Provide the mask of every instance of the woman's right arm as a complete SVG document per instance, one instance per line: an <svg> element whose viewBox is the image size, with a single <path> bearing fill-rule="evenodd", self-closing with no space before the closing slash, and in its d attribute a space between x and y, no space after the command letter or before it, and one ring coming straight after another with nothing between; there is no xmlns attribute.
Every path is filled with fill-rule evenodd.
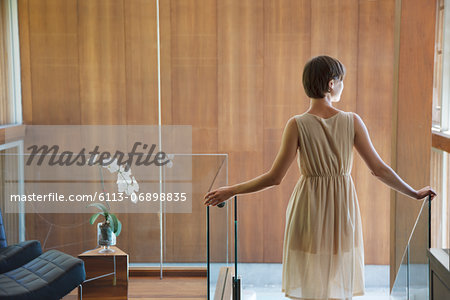
<svg viewBox="0 0 450 300"><path fill-rule="evenodd" d="M421 199L429 195L433 198L436 194L431 187L428 186L416 191L400 178L380 157L373 146L367 129L361 118L355 113L353 114L354 120L354 129L355 133L354 142L354 146L371 171L371 173L383 182L395 190L415 199Z"/></svg>

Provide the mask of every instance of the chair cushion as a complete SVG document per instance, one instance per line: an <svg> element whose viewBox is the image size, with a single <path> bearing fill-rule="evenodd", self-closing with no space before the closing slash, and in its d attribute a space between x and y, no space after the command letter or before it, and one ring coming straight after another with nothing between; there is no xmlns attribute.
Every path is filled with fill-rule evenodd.
<svg viewBox="0 0 450 300"><path fill-rule="evenodd" d="M42 254L42 251L40 242L35 240L31 240L8 246L5 248L0 248L0 274L4 273L22 266Z"/></svg>
<svg viewBox="0 0 450 300"><path fill-rule="evenodd" d="M82 260L56 250L50 250L19 268L2 274L0 274L0 300L36 300L43 299L48 300L59 299L71 292L75 288L85 280L85 275L84 264Z"/></svg>
<svg viewBox="0 0 450 300"><path fill-rule="evenodd" d="M6 247L7 245L6 235L5 232L3 222L1 210L0 211L0 249Z"/></svg>

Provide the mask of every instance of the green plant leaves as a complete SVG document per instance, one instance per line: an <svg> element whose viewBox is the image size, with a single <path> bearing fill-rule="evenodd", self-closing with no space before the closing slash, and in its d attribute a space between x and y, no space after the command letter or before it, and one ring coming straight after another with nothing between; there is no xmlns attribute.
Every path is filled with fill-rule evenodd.
<svg viewBox="0 0 450 300"><path fill-rule="evenodd" d="M109 216L111 220L112 229L116 236L118 236L120 234L121 228L122 227L121 223L114 214L110 213Z"/></svg>
<svg viewBox="0 0 450 300"><path fill-rule="evenodd" d="M92 203L94 204L90 204L86 207L92 207L90 206L96 207L101 210L102 210L105 216L109 213L109 209L104 205L100 203Z"/></svg>
<svg viewBox="0 0 450 300"><path fill-rule="evenodd" d="M103 213L97 213L91 216L89 222L91 223L89 224L94 224L95 220L97 219L99 215L103 215Z"/></svg>
<svg viewBox="0 0 450 300"><path fill-rule="evenodd" d="M118 223L117 232L115 232L115 234L117 237L120 233L122 228L122 223L118 220L117 219Z"/></svg>
<svg viewBox="0 0 450 300"><path fill-rule="evenodd" d="M99 215L103 215L105 217L105 221L109 222L112 230L117 237L120 233L122 228L122 224L114 214L110 213L108 208L103 204L99 203L95 203L87 205L87 207L95 207L101 210L102 210L102 212L96 213L90 217L90 221L89 219L90 224L94 224Z"/></svg>

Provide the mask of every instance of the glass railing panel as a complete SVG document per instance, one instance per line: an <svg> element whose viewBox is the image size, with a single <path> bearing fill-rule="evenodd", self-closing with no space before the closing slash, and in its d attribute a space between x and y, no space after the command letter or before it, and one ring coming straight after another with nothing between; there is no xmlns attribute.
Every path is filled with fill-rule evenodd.
<svg viewBox="0 0 450 300"><path fill-rule="evenodd" d="M207 294L208 299L213 299L215 295L223 293L226 286L227 275L230 259L230 248L232 245L229 220L229 216L231 208L230 201L226 201L223 207L215 206L204 206L204 195L208 192L216 189L220 187L228 185L228 155L222 155L198 154L193 157L193 172L198 175L193 177L199 179L198 183L193 186L199 187L194 197L195 201L194 206L199 209L200 215L196 216L201 222L196 230L200 230L206 237L203 249L202 254L206 255L204 261L206 261L207 273ZM212 165L215 168L204 169L208 165Z"/></svg>
<svg viewBox="0 0 450 300"><path fill-rule="evenodd" d="M72 166L72 167L56 165L51 166L45 163L39 165L36 159L29 163L30 155L22 152L23 144L20 140L17 147L10 148L0 153L0 158L3 163L1 167L1 184L7 188L2 189L3 204L2 211L6 219L15 218L17 222L5 225L9 237L17 235L22 240L39 240L44 251L56 249L75 256L87 250L95 248L97 244L97 228L89 223L89 218L95 211L86 207L93 199L95 192L98 196L103 192L98 167L88 166ZM77 197L87 197L82 200L77 200ZM9 238L10 243L15 242Z"/></svg>
<svg viewBox="0 0 450 300"><path fill-rule="evenodd" d="M147 201L137 193L134 203L126 193L119 191L117 172L111 172L106 168L98 166L78 166L68 167L28 164L29 154L20 154L17 147L0 151L2 197L9 200L16 195L44 195L63 196L67 199L70 195L77 196L97 196L97 201L107 204L122 223L122 229L116 245L130 255L130 262L154 265L159 265L161 261L160 249L163 249L163 263L181 266L193 265L206 267L206 207L203 203L203 196L210 190L227 185L227 155L174 155L174 164L189 160L189 172L192 179L184 181L184 185L180 185L180 179L161 180L162 194L175 193L177 188L185 186L193 205L183 208L186 212L176 212L176 205L168 206L168 200L155 202L150 210L155 212L136 213L136 204ZM15 225L6 225L10 242L17 242L21 233L27 228L24 238L40 240L44 250L57 249L76 256L82 252L97 247L96 226L89 224L89 219L96 209L85 207L92 202L79 203L75 208L69 208L68 204L58 203L46 204L34 201L9 203L4 201L1 207L5 220L16 217ZM210 209L211 225L211 261L215 263L229 263L229 225L227 221L229 206L223 208L215 207ZM149 192L139 177L136 169L132 169L140 186L139 192L145 193ZM166 169L162 175L168 177L171 171ZM162 202L162 214L157 213ZM127 199L119 200L119 193ZM19 217L24 219L24 223L20 224ZM158 187L158 179L153 184Z"/></svg>
<svg viewBox="0 0 450 300"><path fill-rule="evenodd" d="M174 213L163 206L164 219L165 247L165 263L202 263L205 268L206 254L205 250L207 245L206 232L206 221L207 223L206 207L203 202L203 197L208 191L223 185L227 184L226 172L227 166L226 155L193 154L188 156L183 156L174 154L174 164L177 160L190 159L192 162L192 179L190 183L192 186L192 207L190 212L182 213ZM211 245L214 255L221 257L227 253L226 245L227 231L226 209L218 209L215 206L215 210L210 212L213 223L211 225ZM164 179L164 185L163 190L167 193L176 189L172 186L176 181ZM166 168L166 176L170 169Z"/></svg>
<svg viewBox="0 0 450 300"><path fill-rule="evenodd" d="M409 294L411 299L424 300L429 298L429 272L428 257L427 253L429 245L430 214L430 204L428 200L423 201L422 207L410 239L409 242L409 288Z"/></svg>
<svg viewBox="0 0 450 300"><path fill-rule="evenodd" d="M393 287L391 291L391 298L395 300L401 300L408 299L408 279L409 281L408 274L409 274L408 269L408 252L406 249L405 252L402 258L396 277Z"/></svg>
<svg viewBox="0 0 450 300"><path fill-rule="evenodd" d="M391 297L394 299L414 299L423 300L428 299L429 294L429 272L427 250L429 247L429 232L430 228L429 207L429 200L423 201L423 202L419 213L414 224L412 231L402 257L401 263L397 273L391 293Z"/></svg>
<svg viewBox="0 0 450 300"><path fill-rule="evenodd" d="M427 200L423 202L422 208L417 220L409 242L409 252L408 256L409 260L409 299L424 300L429 299L429 269L427 252L429 247L429 230L430 226L429 213L429 201Z"/></svg>

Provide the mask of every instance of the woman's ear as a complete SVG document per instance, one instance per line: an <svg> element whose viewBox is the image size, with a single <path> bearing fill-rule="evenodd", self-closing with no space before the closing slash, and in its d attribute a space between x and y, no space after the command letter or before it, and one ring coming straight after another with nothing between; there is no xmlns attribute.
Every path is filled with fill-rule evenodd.
<svg viewBox="0 0 450 300"><path fill-rule="evenodd" d="M333 79L329 81L328 85L328 89L331 90L334 88L334 79Z"/></svg>

